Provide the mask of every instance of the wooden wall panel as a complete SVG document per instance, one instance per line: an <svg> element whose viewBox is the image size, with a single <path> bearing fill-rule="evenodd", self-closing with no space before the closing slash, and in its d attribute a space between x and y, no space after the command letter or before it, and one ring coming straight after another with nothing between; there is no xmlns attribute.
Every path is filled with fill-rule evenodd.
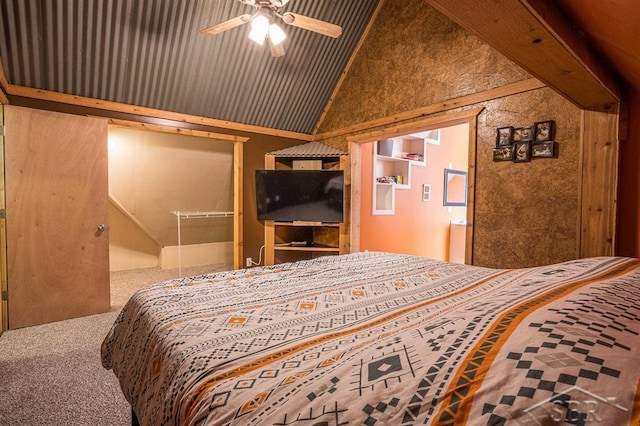
<svg viewBox="0 0 640 426"><path fill-rule="evenodd" d="M582 183L581 215L580 230L580 257L588 257L614 254L614 245L617 185L619 145L617 137L618 116L614 113L605 113L585 110L582 114L582 126L583 154L581 175Z"/></svg>
<svg viewBox="0 0 640 426"><path fill-rule="evenodd" d="M233 265L234 269L239 269L243 267L244 247L243 222L244 218L243 195L244 182L243 177L243 164L244 142L234 142L233 170L233 179L234 191L233 204L235 213L233 222L234 230L234 244Z"/></svg>
<svg viewBox="0 0 640 426"><path fill-rule="evenodd" d="M640 90L629 90L628 121L627 134L620 138L619 172L618 183L619 188L617 204L616 244L615 253L624 256L640 257Z"/></svg>
<svg viewBox="0 0 640 426"><path fill-rule="evenodd" d="M109 311L108 214L107 149L107 121L78 116L5 106L6 139L7 249L8 254L9 328L17 328ZM97 228L102 223L108 230L100 233Z"/></svg>

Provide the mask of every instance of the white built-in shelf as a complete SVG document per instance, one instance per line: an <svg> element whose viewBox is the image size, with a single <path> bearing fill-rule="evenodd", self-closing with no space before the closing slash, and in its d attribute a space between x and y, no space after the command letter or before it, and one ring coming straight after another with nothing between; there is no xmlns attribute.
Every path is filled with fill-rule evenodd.
<svg viewBox="0 0 640 426"><path fill-rule="evenodd" d="M406 190L411 188L411 174L412 166L426 167L426 140L423 136L409 135L375 142L373 152L373 176L372 215L395 215L395 190ZM385 183L380 181L387 178Z"/></svg>

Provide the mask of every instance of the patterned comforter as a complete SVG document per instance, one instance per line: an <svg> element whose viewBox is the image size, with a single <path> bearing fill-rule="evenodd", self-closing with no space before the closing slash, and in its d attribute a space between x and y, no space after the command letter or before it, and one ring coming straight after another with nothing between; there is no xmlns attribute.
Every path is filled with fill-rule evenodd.
<svg viewBox="0 0 640 426"><path fill-rule="evenodd" d="M264 425L545 424L640 424L640 260L615 257L582 259L539 268L501 270L454 264L405 255L366 252L273 266L204 275L159 283L138 291L125 306L102 345L103 367L113 370L142 425Z"/></svg>

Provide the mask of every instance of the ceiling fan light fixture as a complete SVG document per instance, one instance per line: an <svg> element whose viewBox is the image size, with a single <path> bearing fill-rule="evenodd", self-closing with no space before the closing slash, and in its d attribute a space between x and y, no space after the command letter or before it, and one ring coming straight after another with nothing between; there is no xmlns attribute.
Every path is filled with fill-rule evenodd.
<svg viewBox="0 0 640 426"><path fill-rule="evenodd" d="M286 34L282 29L281 27L274 23L269 26L269 29L268 34L269 38L274 45L278 45L282 43L286 38Z"/></svg>
<svg viewBox="0 0 640 426"><path fill-rule="evenodd" d="M253 15L245 14L229 19L201 30L201 35L212 36L250 22L249 39L263 47L266 41L273 57L279 57L284 55L283 41L288 37L283 28L274 21L282 20L284 24L289 25L338 39L342 32L341 26L317 19L291 12L283 12L279 10L291 0L238 0L239 2L252 7L256 10Z"/></svg>
<svg viewBox="0 0 640 426"><path fill-rule="evenodd" d="M269 32L270 27L270 23L269 18L262 14L258 14L252 19L251 26L251 30L249 34L249 38L258 44L263 45L266 38Z"/></svg>

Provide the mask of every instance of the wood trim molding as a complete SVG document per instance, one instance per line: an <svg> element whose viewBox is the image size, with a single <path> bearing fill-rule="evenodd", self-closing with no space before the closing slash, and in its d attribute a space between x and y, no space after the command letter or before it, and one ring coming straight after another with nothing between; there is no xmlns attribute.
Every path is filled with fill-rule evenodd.
<svg viewBox="0 0 640 426"><path fill-rule="evenodd" d="M473 245L474 241L475 219L476 181L476 173L478 122L478 117L480 110L477 115L467 117L466 121L468 122L469 126L468 141L469 139L468 156L468 195L466 215L466 219L467 223L465 239L465 263L470 265L474 264L474 254Z"/></svg>
<svg viewBox="0 0 640 426"><path fill-rule="evenodd" d="M339 254L346 254L351 252L350 241L350 215L347 214L343 223L340 224L339 229ZM348 194L352 192L351 171L349 166L350 162L349 157L344 155L339 157L340 170L344 170L344 178L345 190ZM344 198L344 211L349 212L351 211L351 207L352 197Z"/></svg>
<svg viewBox="0 0 640 426"><path fill-rule="evenodd" d="M7 272L7 256L6 249L7 245L6 232L6 219L0 217L0 292L8 291ZM4 132L0 136L0 146L2 150L0 153L0 162L2 165L2 173L0 176L0 207L4 209L6 208L5 197L6 199L4 172L5 157L4 152ZM0 334L1 336L3 331L8 329L8 301L4 300L0 296ZM0 126L4 125L4 109L0 104ZM0 60L0 68L2 66Z"/></svg>
<svg viewBox="0 0 640 426"><path fill-rule="evenodd" d="M144 130L175 134L200 137L231 142L247 142L249 138L218 133L173 127L166 125L160 125L109 118L107 122L111 125Z"/></svg>
<svg viewBox="0 0 640 426"><path fill-rule="evenodd" d="M348 142L348 150L351 161L350 166L351 197L350 208L350 250L353 252L360 252L360 243L361 227L360 218L362 210L362 204L361 200L362 194L362 159L361 144L357 142Z"/></svg>
<svg viewBox="0 0 640 426"><path fill-rule="evenodd" d="M332 93L312 133L315 135L321 126L337 95L352 65L359 53L361 48L371 29L377 17L385 2L385 0L380 0L369 22L350 58L346 66L341 75L339 80Z"/></svg>
<svg viewBox="0 0 640 426"><path fill-rule="evenodd" d="M489 2L450 0L426 0L435 8L470 32L476 35L508 58L557 91L582 109L604 110L611 107L620 100L620 89L617 81L609 71L603 67L597 57L553 2L542 0L500 0Z"/></svg>
<svg viewBox="0 0 640 426"><path fill-rule="evenodd" d="M7 93L8 95L72 105L103 110L163 119L217 128L261 134L265 135L309 141L313 139L311 135L244 124L228 121L161 110L90 98L8 84Z"/></svg>
<svg viewBox="0 0 640 426"><path fill-rule="evenodd" d="M452 112L445 115L431 116L423 118L425 119L400 124L387 126L383 128L376 128L365 133L361 133L346 137L348 142L363 143L372 142L383 138L394 137L406 134L429 130L437 128L446 127L469 121L469 117L477 117L484 109L484 107L477 107L456 112Z"/></svg>
<svg viewBox="0 0 640 426"><path fill-rule="evenodd" d="M538 89L545 87L545 84L534 78L526 80L456 98L454 98L430 105L414 110L361 123L316 135L313 139L318 141L359 132L376 127L386 126L409 120L413 120L421 117L472 105L491 100Z"/></svg>
<svg viewBox="0 0 640 426"><path fill-rule="evenodd" d="M563 13L558 7L556 3L545 0L523 0L521 3L554 37L573 57L577 62L585 68L585 72L593 77L601 86L606 91L612 96L614 103L620 101L621 97L621 92L618 81L608 69L604 67L602 61L597 56L593 48L587 45L585 38L579 35L575 29L574 25L568 21Z"/></svg>
<svg viewBox="0 0 640 426"><path fill-rule="evenodd" d="M442 115L426 117L424 119L396 125L392 125L356 135L347 136L350 158L351 205L350 218L350 251L360 251L360 237L361 233L360 218L362 209L361 200L361 190L363 179L361 171L362 165L362 159L361 148L362 144L372 142L382 138L392 137L465 123L469 123L468 186L467 223L465 247L465 262L473 265L473 249L475 202L475 182L476 160L477 130L477 117L483 111L485 107L478 107L457 112L453 112Z"/></svg>
<svg viewBox="0 0 640 426"><path fill-rule="evenodd" d="M8 291L7 270L7 261L6 244L7 240L6 235L6 219L0 219L0 291L4 292ZM0 336L3 331L8 330L8 301L0 299Z"/></svg>
<svg viewBox="0 0 640 426"><path fill-rule="evenodd" d="M239 141L234 142L233 172L234 190L234 252L233 257L234 269L239 269L243 267L244 247L243 222L244 218L243 207L243 162L244 144Z"/></svg>
<svg viewBox="0 0 640 426"><path fill-rule="evenodd" d="M265 248L264 257L264 266L273 265L275 261L275 255L274 250L267 249L267 247L275 247L275 221L271 220L264 220L264 244ZM275 155L271 154L265 154L265 170L275 170Z"/></svg>

